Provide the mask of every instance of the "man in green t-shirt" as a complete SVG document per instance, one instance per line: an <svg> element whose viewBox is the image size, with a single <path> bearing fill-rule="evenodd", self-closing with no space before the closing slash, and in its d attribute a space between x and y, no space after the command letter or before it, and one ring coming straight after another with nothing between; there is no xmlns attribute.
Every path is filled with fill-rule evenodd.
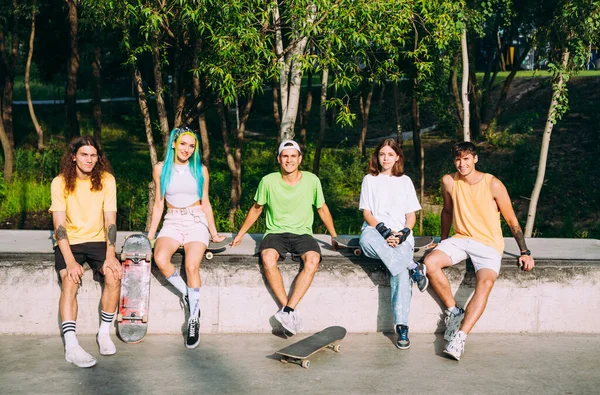
<svg viewBox="0 0 600 395"><path fill-rule="evenodd" d="M320 181L313 173L298 170L302 157L301 149L295 141L287 140L280 143L277 159L281 169L262 178L254 197L255 203L250 209L242 226L232 243L232 247L239 245L243 237L259 217L266 205L266 229L259 251L267 280L282 308L274 316L288 332L295 334L302 329L302 322L296 308L298 304L309 288L321 260L320 247L312 235L312 228L314 215L312 206L315 206L320 217L332 237L331 244L335 248L336 244L333 238L337 236L330 212L325 202ZM285 290L282 277L277 265L278 261L284 259L288 252L301 258L303 262L303 269L296 277L294 289L289 298Z"/></svg>

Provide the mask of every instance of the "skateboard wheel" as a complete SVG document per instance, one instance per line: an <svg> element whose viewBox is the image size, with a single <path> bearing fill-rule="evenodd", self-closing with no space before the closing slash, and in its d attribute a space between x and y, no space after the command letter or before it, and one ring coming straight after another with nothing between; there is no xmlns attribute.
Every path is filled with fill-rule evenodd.
<svg viewBox="0 0 600 395"><path fill-rule="evenodd" d="M206 252L205 256L207 260L211 260L213 257L213 253L209 251L210 252Z"/></svg>
<svg viewBox="0 0 600 395"><path fill-rule="evenodd" d="M122 322L123 320L123 316L120 312L118 315L117 313L117 322Z"/></svg>
<svg viewBox="0 0 600 395"><path fill-rule="evenodd" d="M333 347L333 351L338 352L342 351L341 350L341 345L336 345Z"/></svg>
<svg viewBox="0 0 600 395"><path fill-rule="evenodd" d="M147 323L148 321L148 315L143 315L142 320L143 323Z"/></svg>
<svg viewBox="0 0 600 395"><path fill-rule="evenodd" d="M304 368L309 368L310 364L310 361L308 360L304 360L303 362L302 360L301 366Z"/></svg>
<svg viewBox="0 0 600 395"><path fill-rule="evenodd" d="M288 363L288 360L285 358L281 358L280 361L281 363L286 364Z"/></svg>
<svg viewBox="0 0 600 395"><path fill-rule="evenodd" d="M357 257L362 255L362 251L359 249L355 249L354 251L354 255L357 256Z"/></svg>

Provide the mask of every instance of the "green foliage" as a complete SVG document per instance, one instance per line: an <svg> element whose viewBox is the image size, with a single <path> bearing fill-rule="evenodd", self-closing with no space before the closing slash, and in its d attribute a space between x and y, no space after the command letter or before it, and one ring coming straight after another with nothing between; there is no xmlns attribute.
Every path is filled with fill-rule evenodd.
<svg viewBox="0 0 600 395"><path fill-rule="evenodd" d="M412 232L416 235L431 236L436 236L440 235L441 229L441 216L435 213L431 212L425 212L423 216L423 232L421 232L418 220Z"/></svg>
<svg viewBox="0 0 600 395"><path fill-rule="evenodd" d="M5 190L4 195L4 199L0 200L0 218L14 218L28 212L40 212L47 211L51 204L50 191L50 183L23 178L15 178L8 186Z"/></svg>

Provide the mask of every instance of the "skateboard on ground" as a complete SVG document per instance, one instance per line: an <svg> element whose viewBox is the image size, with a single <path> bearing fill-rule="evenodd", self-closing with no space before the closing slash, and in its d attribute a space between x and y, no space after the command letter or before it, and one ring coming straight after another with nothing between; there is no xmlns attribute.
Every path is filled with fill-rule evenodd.
<svg viewBox="0 0 600 395"><path fill-rule="evenodd" d="M147 332L149 303L152 250L150 240L142 234L135 234L128 237L123 244L120 260L122 261L123 277L121 281L121 290L117 320L117 331L120 338L126 343L136 343L141 341Z"/></svg>
<svg viewBox="0 0 600 395"><path fill-rule="evenodd" d="M347 248L353 251L355 256L362 256L362 251L359 242L359 237L350 235L351 236L338 236L333 239L338 243L341 248ZM419 237L414 237L415 241L414 251L415 253L421 250L421 249L425 249L434 243L434 238L430 236L417 236Z"/></svg>
<svg viewBox="0 0 600 395"><path fill-rule="evenodd" d="M300 365L304 368L308 368L311 364L309 359L312 355L325 348L330 348L339 353L341 349L340 341L346 336L346 329L339 326L331 326L313 335L289 346L275 352L281 356L280 362L285 363L292 362Z"/></svg>

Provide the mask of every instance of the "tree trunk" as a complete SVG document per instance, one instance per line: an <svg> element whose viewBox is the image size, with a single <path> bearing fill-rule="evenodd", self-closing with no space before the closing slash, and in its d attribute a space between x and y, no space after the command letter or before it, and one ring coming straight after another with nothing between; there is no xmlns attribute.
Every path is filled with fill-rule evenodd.
<svg viewBox="0 0 600 395"><path fill-rule="evenodd" d="M379 93L378 103L379 107L383 107L385 103L384 95L385 95L386 84L385 81L384 81L381 86Z"/></svg>
<svg viewBox="0 0 600 395"><path fill-rule="evenodd" d="M276 48L279 64L281 105L282 117L280 132L281 140L293 139L295 135L294 127L298 111L301 84L302 70L302 62L297 59L305 54L308 37L300 37L292 41L291 46L288 51L284 52L279 11L277 3L274 4L273 13L276 29ZM314 4L310 4L305 22L308 26L314 23L316 15L316 8ZM294 31L291 36L297 36Z"/></svg>
<svg viewBox="0 0 600 395"><path fill-rule="evenodd" d="M138 103L144 123L145 132L150 154L151 164L152 168L158 161L156 149L153 138L152 125L149 108L148 107L146 95L143 88L143 83L141 74L138 68L134 67L132 74L135 89ZM150 224L155 198L155 185L152 180L148 185L148 200L145 230L148 231Z"/></svg>
<svg viewBox="0 0 600 395"><path fill-rule="evenodd" d="M187 96L186 73L190 69L189 64L188 47L189 41L187 32L184 32L182 39L175 48L174 54L175 60L175 70L173 74L173 79L172 94L174 110L174 126L178 127L182 126L183 118L183 114L185 107Z"/></svg>
<svg viewBox="0 0 600 395"><path fill-rule="evenodd" d="M473 42L469 42L467 48L468 48L469 70L469 90L471 98L470 103L472 107L471 115L472 113L470 135L471 139L476 139L480 136L481 132L480 102L480 89L477 82L476 73L474 46Z"/></svg>
<svg viewBox="0 0 600 395"><path fill-rule="evenodd" d="M466 27L462 30L461 41L462 65L463 66L462 75L462 90L461 94L462 96L463 118L463 141L470 141L470 125L469 100L468 96L469 76L469 68L468 53L467 44Z"/></svg>
<svg viewBox="0 0 600 395"><path fill-rule="evenodd" d="M170 132L166 107L164 100L163 91L162 72L161 57L159 45L159 38L155 34L154 39L154 44L152 50L153 68L153 72L155 84L155 96L160 128L163 139L163 147L167 150Z"/></svg>
<svg viewBox="0 0 600 395"><path fill-rule="evenodd" d="M565 81L564 80L563 72L567 67L570 55L568 49L564 47L561 59L561 69L553 85L553 93L547 116L540 153L537 175L530 201L525 231L525 237L532 237L538 201L544 181L548 153L551 135L555 120L554 114L561 94L563 94Z"/></svg>
<svg viewBox="0 0 600 395"><path fill-rule="evenodd" d="M424 145L421 141L420 148L421 157L420 172L420 190L419 194L420 194L419 200L422 204L425 200L425 195L424 191L425 185L425 166L424 149ZM420 235L422 236L424 235L423 226L423 217L424 211L422 208L419 212L419 227Z"/></svg>
<svg viewBox="0 0 600 395"><path fill-rule="evenodd" d="M141 114L144 121L144 127L150 154L151 164L153 167L158 161L157 152L153 138L152 125L149 108L148 108L146 95L143 88L143 83L141 74L138 68L136 66L133 71L133 80L136 91L137 99Z"/></svg>
<svg viewBox="0 0 600 395"><path fill-rule="evenodd" d="M419 105L416 94L418 83L417 75L413 78L412 99L412 104L411 108L413 125L413 146L415 154L415 163L417 167L421 168L422 158L421 136L420 129L420 112Z"/></svg>
<svg viewBox="0 0 600 395"><path fill-rule="evenodd" d="M497 39L498 51L499 59L498 57L500 67L503 72L507 71L506 70L506 64L504 59L504 55L502 50L503 46L502 45L500 36L500 32L498 30L497 35Z"/></svg>
<svg viewBox="0 0 600 395"><path fill-rule="evenodd" d="M307 75L307 88L303 112L301 114L301 133L301 139L300 143L303 150L303 152L306 145L307 133L307 125L310 112L311 111L313 98L312 97L312 82L313 74L310 70Z"/></svg>
<svg viewBox="0 0 600 395"><path fill-rule="evenodd" d="M281 137L280 133L281 127L281 118L279 108L279 93L278 82L274 79L272 86L273 102L273 114L276 125L277 131L277 146L281 141Z"/></svg>
<svg viewBox="0 0 600 395"><path fill-rule="evenodd" d="M505 81L499 98L496 104L492 117L488 122L484 121L487 125L495 123L502 112L505 103L513 80L518 70L519 66L523 61L527 55L531 46L529 42L524 51L512 65L511 71Z"/></svg>
<svg viewBox="0 0 600 395"><path fill-rule="evenodd" d="M371 103L375 85L374 80L370 85L369 90L367 94L366 100L365 101L362 94L361 94L359 102L362 119L362 124L361 131L359 139L358 146L359 151L363 157L366 157L366 148L365 144L367 131L368 127L368 120L370 108Z"/></svg>
<svg viewBox="0 0 600 395"><path fill-rule="evenodd" d="M202 147L202 160L204 165L210 168L210 144L204 108L204 101L199 99L203 93L202 84L201 79L194 72L192 75L193 91L195 99L198 104L199 113L198 118L198 123ZM201 40L197 40L195 45L192 66L194 70L198 69L198 56L202 48L202 44Z"/></svg>
<svg viewBox="0 0 600 395"><path fill-rule="evenodd" d="M79 0L65 0L67 4L68 8L69 36L70 44L70 55L68 64L65 106L67 125L66 136L68 141L74 137L80 135L80 130L77 115L76 92L77 94L77 74L79 67L79 62L80 58L78 50L78 4Z"/></svg>
<svg viewBox="0 0 600 395"><path fill-rule="evenodd" d="M92 64L92 72L94 79L93 90L92 95L93 93L93 114L94 136L98 141L101 141L102 123L101 86L102 88L101 71L101 59L102 51L99 42L99 35L95 35L94 57Z"/></svg>
<svg viewBox="0 0 600 395"><path fill-rule="evenodd" d="M234 153L229 141L229 123L227 117L227 110L221 101L218 105L217 108L219 114L221 126L221 131L223 140L227 163L229 169L232 177L231 182L230 205L228 213L228 221L233 229L235 225L235 215L240 208L242 191L241 186L241 169L242 149L244 138L245 128L253 102L252 95L247 101L243 110L236 133L236 145Z"/></svg>
<svg viewBox="0 0 600 395"><path fill-rule="evenodd" d="M403 140L401 122L401 109L400 96L397 82L393 84L394 105L396 125L397 137L397 142L402 149L403 146Z"/></svg>
<svg viewBox="0 0 600 395"><path fill-rule="evenodd" d="M320 163L322 146L326 130L327 120L326 105L328 85L328 80L329 68L325 67L322 72L321 81L320 109L320 126L319 135L316 144L314 161L313 166L313 173L318 176L319 173Z"/></svg>
<svg viewBox="0 0 600 395"><path fill-rule="evenodd" d="M0 122L0 141L2 144L4 156L4 167L3 171L4 179L7 183L11 182L12 178L13 169L14 163L14 150L11 146L11 144L4 127L3 122Z"/></svg>
<svg viewBox="0 0 600 395"><path fill-rule="evenodd" d="M33 107L30 89L30 70L34 47L35 29L36 9L36 0L33 0L32 10L31 33L30 32L29 47L25 70L24 83L30 116L38 137L37 149L41 152L44 148L44 141L43 130L40 125L35 114L34 107Z"/></svg>
<svg viewBox="0 0 600 395"><path fill-rule="evenodd" d="M457 78L458 76L458 68L459 56L460 55L456 54L453 61L451 75L450 83L451 89L452 94L455 100L456 110L455 118L457 119L460 125L462 130L463 116L463 111L460 94L458 88Z"/></svg>
<svg viewBox="0 0 600 395"><path fill-rule="evenodd" d="M6 48L4 32L0 27L0 103L0 141L2 144L4 155L4 180L9 183L12 179L14 164L14 146L13 123L12 110L14 83L16 60L18 55L19 41L18 28L19 30L19 20L15 15L18 5L18 1L13 1L13 28L11 33L12 43L9 57L6 52Z"/></svg>

